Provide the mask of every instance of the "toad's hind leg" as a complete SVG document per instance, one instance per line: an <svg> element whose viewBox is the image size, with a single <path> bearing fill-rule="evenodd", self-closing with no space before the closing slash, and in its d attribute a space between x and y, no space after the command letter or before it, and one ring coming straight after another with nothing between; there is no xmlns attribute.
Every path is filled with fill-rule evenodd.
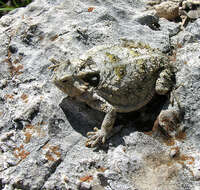
<svg viewBox="0 0 200 190"><path fill-rule="evenodd" d="M106 139L110 137L112 133L112 129L115 121L116 119L116 111L114 109L106 113L106 114L102 123L101 128L100 130L96 128L94 128L94 132L88 132L87 135L89 138L86 143L86 146L90 146L92 147L96 146L99 142L105 143Z"/></svg>

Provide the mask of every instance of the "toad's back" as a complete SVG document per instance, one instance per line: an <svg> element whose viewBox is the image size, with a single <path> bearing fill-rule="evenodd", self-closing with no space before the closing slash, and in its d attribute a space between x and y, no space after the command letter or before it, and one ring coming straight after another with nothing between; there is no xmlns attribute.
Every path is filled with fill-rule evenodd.
<svg viewBox="0 0 200 190"><path fill-rule="evenodd" d="M99 85L95 88L95 92L101 97L103 98L116 108L120 112L126 112L133 111L138 109L144 105L149 102L155 92L155 84L159 74L163 69L165 65L168 61L167 57L163 55L160 51L156 50L144 45L140 45L135 45L129 46L125 46L97 47L100 49L93 49L86 54L84 59L91 58L96 65L99 71L100 77L100 81Z"/></svg>

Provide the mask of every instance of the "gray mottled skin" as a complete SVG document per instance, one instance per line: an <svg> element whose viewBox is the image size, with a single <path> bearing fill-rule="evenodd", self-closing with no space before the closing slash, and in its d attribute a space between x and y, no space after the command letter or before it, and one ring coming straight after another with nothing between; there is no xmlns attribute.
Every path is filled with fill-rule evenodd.
<svg viewBox="0 0 200 190"><path fill-rule="evenodd" d="M55 70L54 82L57 87L70 96L86 103L93 108L106 113L106 114L101 126L101 130L95 128L95 132L89 132L88 135L92 136L88 141L88 145L93 147L100 141L104 142L110 136L117 112L128 112L137 110L147 104L155 93L161 94L165 94L170 90L171 84L171 73L169 61L166 55L162 54L159 50L150 48L148 45L140 43L126 41L121 44L111 46L109 45L104 45L96 47L88 51L78 59L66 62L59 65Z"/></svg>

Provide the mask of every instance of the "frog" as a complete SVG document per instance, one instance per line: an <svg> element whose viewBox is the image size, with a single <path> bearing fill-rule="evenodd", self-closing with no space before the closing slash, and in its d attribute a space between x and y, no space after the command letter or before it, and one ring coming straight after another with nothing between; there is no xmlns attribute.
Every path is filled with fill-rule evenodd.
<svg viewBox="0 0 200 190"><path fill-rule="evenodd" d="M169 92L173 85L173 80L172 80L174 73L168 56L158 49L152 48L149 44L138 41L128 40L123 40L119 43L113 44L105 44L96 46L86 51L76 59L70 59L58 65L54 70L53 84L70 97L87 104L92 108L106 113L99 130L96 126L93 131L87 133L88 139L86 143L87 147L94 147L101 143L105 143L112 135L114 124L117 117L117 113L125 113L138 110L146 105L156 93L160 95L165 95Z"/></svg>

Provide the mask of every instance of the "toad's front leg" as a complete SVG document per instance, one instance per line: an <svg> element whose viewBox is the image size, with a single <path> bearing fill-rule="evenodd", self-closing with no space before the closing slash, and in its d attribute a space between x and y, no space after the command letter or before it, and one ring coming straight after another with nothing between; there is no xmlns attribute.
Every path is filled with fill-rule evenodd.
<svg viewBox="0 0 200 190"><path fill-rule="evenodd" d="M94 128L94 132L89 132L86 134L90 137L89 138L86 143L86 146L94 147L95 146L100 142L101 143L105 143L106 139L110 137L112 133L112 129L116 118L116 111L113 109L106 113L106 114L102 123L101 128L100 130L96 128Z"/></svg>

